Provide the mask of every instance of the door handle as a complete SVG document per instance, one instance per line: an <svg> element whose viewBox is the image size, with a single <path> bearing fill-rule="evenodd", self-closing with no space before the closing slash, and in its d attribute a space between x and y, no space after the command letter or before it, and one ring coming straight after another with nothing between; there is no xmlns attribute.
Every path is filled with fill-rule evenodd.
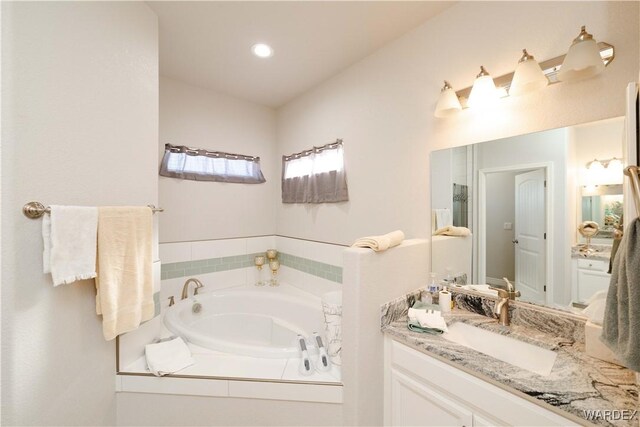
<svg viewBox="0 0 640 427"><path fill-rule="evenodd" d="M517 244L520 242L516 239L511 241L513 242L511 243Z"/></svg>

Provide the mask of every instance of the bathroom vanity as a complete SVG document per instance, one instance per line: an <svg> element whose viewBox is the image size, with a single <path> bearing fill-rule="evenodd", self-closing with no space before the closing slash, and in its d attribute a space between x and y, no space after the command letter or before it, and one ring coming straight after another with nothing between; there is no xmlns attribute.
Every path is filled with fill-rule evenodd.
<svg viewBox="0 0 640 427"><path fill-rule="evenodd" d="M589 411L618 411L619 416L631 417L638 406L638 386L633 372L622 367L587 356L584 352L584 319L574 315L518 302L513 303L511 327L500 326L495 319L488 316L493 306L493 299L472 293L456 294L457 308L446 318L451 335L460 335L458 331L467 332L457 338L444 335L432 335L413 332L407 329L406 310L418 296L420 292L394 300L382 307L382 330L385 335L385 425L447 425L470 426L510 425L562 426L571 425L614 425L603 419L588 420ZM616 426L638 426L637 414L633 419L615 421ZM479 350L478 343L487 345Z"/></svg>

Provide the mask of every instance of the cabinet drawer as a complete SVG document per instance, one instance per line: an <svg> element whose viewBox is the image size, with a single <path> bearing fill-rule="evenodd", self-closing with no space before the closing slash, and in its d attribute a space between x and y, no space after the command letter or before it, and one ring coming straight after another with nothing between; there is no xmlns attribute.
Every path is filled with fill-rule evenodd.
<svg viewBox="0 0 640 427"><path fill-rule="evenodd" d="M607 261L598 260L584 259L578 259L578 268L581 269L593 270L598 271L602 271L607 272L609 264Z"/></svg>

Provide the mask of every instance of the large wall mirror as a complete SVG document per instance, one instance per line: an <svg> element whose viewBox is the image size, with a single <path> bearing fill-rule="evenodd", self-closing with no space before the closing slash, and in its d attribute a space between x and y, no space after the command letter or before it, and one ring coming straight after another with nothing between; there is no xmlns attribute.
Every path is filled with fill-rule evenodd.
<svg viewBox="0 0 640 427"><path fill-rule="evenodd" d="M468 285L483 290L485 285L504 287L506 277L522 293L521 300L559 308L580 307L597 291L607 289L609 282L609 262L614 239L619 238L623 220L622 211L623 203L622 192L623 170L622 164L624 121L623 117L431 152L432 255L432 271L441 275L466 276ZM443 229L449 226L469 228L471 234L467 236L441 235ZM577 230L586 220L591 228L591 236L585 237Z"/></svg>

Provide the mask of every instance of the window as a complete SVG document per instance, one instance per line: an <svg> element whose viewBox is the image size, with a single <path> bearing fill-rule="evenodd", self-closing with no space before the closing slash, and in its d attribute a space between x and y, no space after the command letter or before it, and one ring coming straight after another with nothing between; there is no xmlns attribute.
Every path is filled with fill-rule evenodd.
<svg viewBox="0 0 640 427"><path fill-rule="evenodd" d="M174 146L166 144L160 171L161 176L200 181L211 181L233 183L246 183L253 184L262 183L266 181L261 171L259 157L234 154L191 148L184 146Z"/></svg>
<svg viewBox="0 0 640 427"><path fill-rule="evenodd" d="M342 139L335 142L322 147L318 147L288 156L283 156L282 187L282 203L320 203L349 201L344 162Z"/></svg>

